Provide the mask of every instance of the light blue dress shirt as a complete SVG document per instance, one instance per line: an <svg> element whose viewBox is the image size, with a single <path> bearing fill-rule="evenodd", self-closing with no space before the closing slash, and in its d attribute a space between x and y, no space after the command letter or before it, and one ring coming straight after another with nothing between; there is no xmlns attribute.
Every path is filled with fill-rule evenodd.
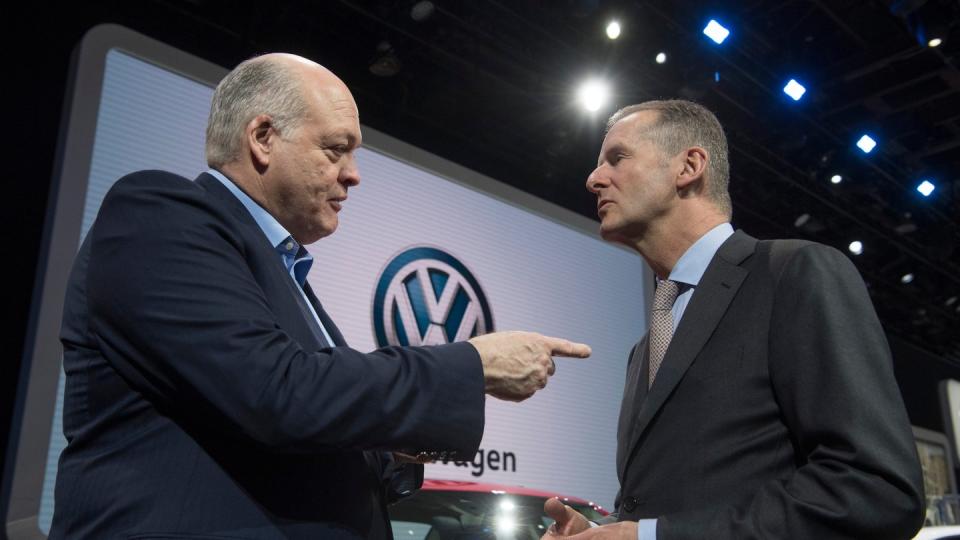
<svg viewBox="0 0 960 540"><path fill-rule="evenodd" d="M215 177L239 200L251 215L265 235L269 242L276 250L289 274L297 285L297 289L314 318L329 346L335 345L329 334L306 295L303 288L309 270L313 263L313 258L306 249L293 239L292 235L270 214L246 194L232 181L220 172L214 169L210 169L206 172Z"/></svg>
<svg viewBox="0 0 960 540"><path fill-rule="evenodd" d="M723 223L710 230L694 243L681 257L677 262L667 279L678 283L679 293L671 311L674 331L675 331L694 292L707 267L721 246L735 231L729 223ZM638 540L655 540L657 519L643 519L638 521Z"/></svg>

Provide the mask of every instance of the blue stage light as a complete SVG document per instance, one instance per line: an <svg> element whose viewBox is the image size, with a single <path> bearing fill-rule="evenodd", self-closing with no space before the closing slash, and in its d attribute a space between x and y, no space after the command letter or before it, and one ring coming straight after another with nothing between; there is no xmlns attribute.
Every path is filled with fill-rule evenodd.
<svg viewBox="0 0 960 540"><path fill-rule="evenodd" d="M866 134L865 134L857 141L856 145L865 153L868 154L876 147L877 143L873 138Z"/></svg>
<svg viewBox="0 0 960 540"><path fill-rule="evenodd" d="M795 101L799 101L806 92L806 88L794 79L790 79L786 85L783 88L784 93L785 93Z"/></svg>
<svg viewBox="0 0 960 540"><path fill-rule="evenodd" d="M724 27L715 20L711 19L702 32L717 44L722 44L725 39L729 36L730 32L727 28Z"/></svg>
<svg viewBox="0 0 960 540"><path fill-rule="evenodd" d="M936 186L932 182L928 180L923 180L916 188L919 193L921 193L924 197L928 197L934 191Z"/></svg>

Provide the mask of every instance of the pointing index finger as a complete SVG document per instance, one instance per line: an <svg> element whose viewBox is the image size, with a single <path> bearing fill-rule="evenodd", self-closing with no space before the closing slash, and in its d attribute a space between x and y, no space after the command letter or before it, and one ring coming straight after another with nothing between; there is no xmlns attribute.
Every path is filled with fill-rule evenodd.
<svg viewBox="0 0 960 540"><path fill-rule="evenodd" d="M573 342L565 339L558 338L546 337L547 345L550 350L551 356L558 356L584 358L589 357L592 352L591 348L585 344Z"/></svg>

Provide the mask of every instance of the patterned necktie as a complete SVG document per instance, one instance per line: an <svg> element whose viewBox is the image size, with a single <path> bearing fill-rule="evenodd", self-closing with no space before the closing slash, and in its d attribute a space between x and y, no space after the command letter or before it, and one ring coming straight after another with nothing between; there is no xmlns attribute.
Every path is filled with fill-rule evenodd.
<svg viewBox="0 0 960 540"><path fill-rule="evenodd" d="M649 367L648 388L651 387L663 360L673 334L673 320L671 311L679 290L678 283L670 280L663 280L658 283L654 296L651 314L651 323L649 335Z"/></svg>

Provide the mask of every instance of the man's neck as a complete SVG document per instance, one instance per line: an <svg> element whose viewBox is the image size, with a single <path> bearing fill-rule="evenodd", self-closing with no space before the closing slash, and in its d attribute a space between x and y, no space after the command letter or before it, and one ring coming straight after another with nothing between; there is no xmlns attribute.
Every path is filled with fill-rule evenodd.
<svg viewBox="0 0 960 540"><path fill-rule="evenodd" d="M247 170L243 164L232 162L216 168L227 177L235 184L255 202L273 215L275 215L270 207L267 203L263 186L260 178L255 170Z"/></svg>
<svg viewBox="0 0 960 540"><path fill-rule="evenodd" d="M678 261L688 249L709 231L721 224L730 221L727 217L716 211L711 211L694 215L676 215L677 219L667 220L662 220L647 229L643 237L635 241L631 247L638 251L659 278L666 279Z"/></svg>

